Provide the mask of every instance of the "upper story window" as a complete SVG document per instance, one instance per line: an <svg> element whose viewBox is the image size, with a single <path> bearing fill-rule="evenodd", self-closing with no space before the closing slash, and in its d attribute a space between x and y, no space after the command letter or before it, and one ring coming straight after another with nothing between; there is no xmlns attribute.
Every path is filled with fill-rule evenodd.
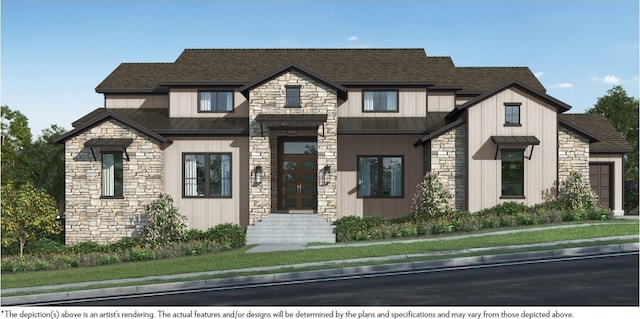
<svg viewBox="0 0 640 319"><path fill-rule="evenodd" d="M122 152L102 152L102 190L101 192L102 198L123 198L123 156Z"/></svg>
<svg viewBox="0 0 640 319"><path fill-rule="evenodd" d="M299 86L287 86L286 89L286 107L301 107L300 88Z"/></svg>
<svg viewBox="0 0 640 319"><path fill-rule="evenodd" d="M505 126L519 126L521 125L520 116L520 103L505 103Z"/></svg>
<svg viewBox="0 0 640 319"><path fill-rule="evenodd" d="M233 91L200 91L199 94L199 99L198 112L229 112L233 111Z"/></svg>
<svg viewBox="0 0 640 319"><path fill-rule="evenodd" d="M398 112L398 91L390 90L364 90L363 93L363 112Z"/></svg>

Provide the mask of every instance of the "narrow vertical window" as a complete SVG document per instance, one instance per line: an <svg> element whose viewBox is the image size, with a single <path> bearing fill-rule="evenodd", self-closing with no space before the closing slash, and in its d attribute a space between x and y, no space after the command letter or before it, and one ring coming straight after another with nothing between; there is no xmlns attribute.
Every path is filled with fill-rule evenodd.
<svg viewBox="0 0 640 319"><path fill-rule="evenodd" d="M502 196L506 198L524 198L524 150L501 150L501 154Z"/></svg>
<svg viewBox="0 0 640 319"><path fill-rule="evenodd" d="M109 198L123 198L123 153L102 153L102 197Z"/></svg>
<svg viewBox="0 0 640 319"><path fill-rule="evenodd" d="M505 104L505 126L518 126L521 124L520 119L520 104Z"/></svg>
<svg viewBox="0 0 640 319"><path fill-rule="evenodd" d="M301 107L300 88L299 86L287 86L286 89L286 107Z"/></svg>
<svg viewBox="0 0 640 319"><path fill-rule="evenodd" d="M233 111L233 91L203 91L199 93L198 112L229 112Z"/></svg>

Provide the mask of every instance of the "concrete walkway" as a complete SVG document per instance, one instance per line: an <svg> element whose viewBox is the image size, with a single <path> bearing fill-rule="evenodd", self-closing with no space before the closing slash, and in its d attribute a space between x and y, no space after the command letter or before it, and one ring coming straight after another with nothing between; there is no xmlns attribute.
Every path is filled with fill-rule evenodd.
<svg viewBox="0 0 640 319"><path fill-rule="evenodd" d="M1 298L1 304L6 305L41 302L70 299L100 297L158 292L253 283L281 282L291 280L347 276L385 271L395 271L431 268L456 265L480 264L498 261L532 259L609 252L638 251L639 243L606 245L598 246L597 242L625 239L638 239L636 235L534 244L501 246L417 254L364 258L261 267L160 276L65 284L59 285L8 289L2 289L0 294L32 293L28 295ZM318 249L383 245L399 243L428 242L469 238L536 231L542 229L555 229L585 227L597 224L581 224L579 225L565 225L503 231L481 234L473 234L444 237L372 242L364 242L307 246L303 244L262 244L251 249L246 253L268 252L299 249ZM596 243L593 247L547 250L543 249L547 247L563 244L585 243L586 242ZM330 269L246 276L242 274L261 272L279 272L290 269L303 269L311 267L329 267ZM123 285L120 287L82 290L52 293L45 292L62 289L81 289L98 285ZM532 252L494 255L493 251L515 250L525 248L539 248L543 250ZM216 279L194 280L192 278L200 277L226 275L235 275L235 277ZM402 260L438 256L438 260L407 262ZM480 254L481 256L458 258L446 258L448 256L461 254ZM377 265L365 266L350 266L351 263L377 263ZM179 281L167 283L147 284L154 281Z"/></svg>

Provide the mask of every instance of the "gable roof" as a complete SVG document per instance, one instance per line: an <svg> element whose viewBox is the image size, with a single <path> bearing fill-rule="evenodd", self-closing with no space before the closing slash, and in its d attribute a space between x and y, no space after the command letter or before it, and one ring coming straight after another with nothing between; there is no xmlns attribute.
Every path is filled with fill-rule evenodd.
<svg viewBox="0 0 640 319"><path fill-rule="evenodd" d="M600 114L560 114L560 124L567 123L573 126L581 129L586 132L590 132L598 138L598 141L590 144L590 153L628 153L633 151L633 149L629 143L620 135L606 118Z"/></svg>
<svg viewBox="0 0 640 319"><path fill-rule="evenodd" d="M504 84L492 90L478 96L461 105L455 107L455 109L449 113L446 118L449 120L455 119L467 109L511 87L515 87L525 91L543 100L556 107L560 113L570 110L571 106L545 93L536 90L518 81L513 81Z"/></svg>

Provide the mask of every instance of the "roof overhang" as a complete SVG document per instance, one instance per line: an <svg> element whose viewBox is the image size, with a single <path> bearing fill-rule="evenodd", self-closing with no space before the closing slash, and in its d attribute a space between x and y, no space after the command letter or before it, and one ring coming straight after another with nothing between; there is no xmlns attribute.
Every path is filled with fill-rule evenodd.
<svg viewBox="0 0 640 319"><path fill-rule="evenodd" d="M324 136L324 124L327 120L327 114L258 114L255 119L256 122L260 123L261 131L261 136L264 136L264 126L271 130L306 130L313 129L317 130L321 125L323 128L322 136Z"/></svg>
<svg viewBox="0 0 640 319"><path fill-rule="evenodd" d="M533 152L533 146L540 144L540 141L534 136L491 136L492 142L497 146L495 155L493 159L497 159L498 152L502 148L520 148L524 149L528 146L532 146L528 159L530 160Z"/></svg>

